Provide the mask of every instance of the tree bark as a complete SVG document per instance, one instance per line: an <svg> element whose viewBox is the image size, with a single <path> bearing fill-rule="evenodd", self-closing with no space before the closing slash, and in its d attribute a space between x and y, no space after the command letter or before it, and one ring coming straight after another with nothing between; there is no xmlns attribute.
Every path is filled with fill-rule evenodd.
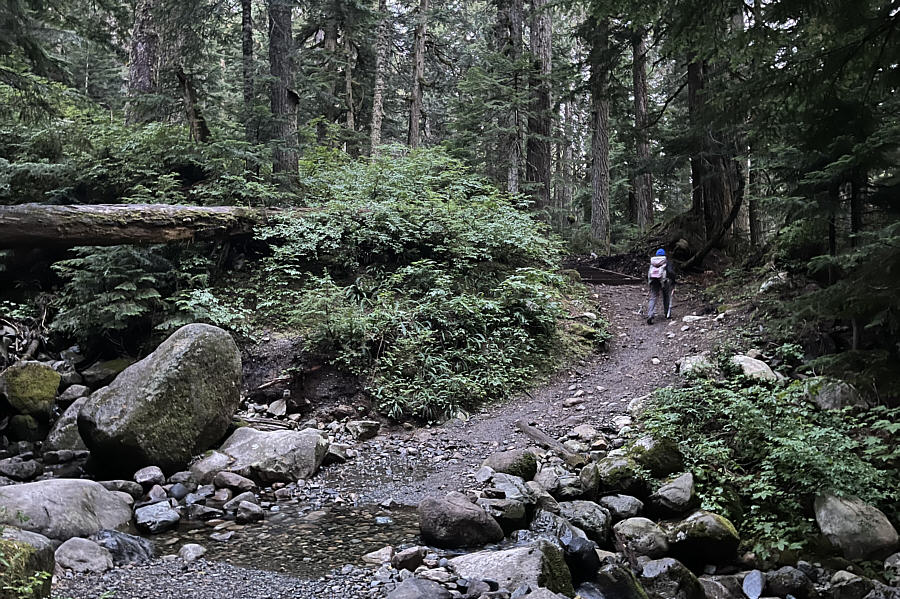
<svg viewBox="0 0 900 599"><path fill-rule="evenodd" d="M532 193L537 209L542 209L550 205L550 192L552 168L551 140L552 130L552 106L550 77L552 70L552 25L548 0L531 0L531 21L530 48L533 61L529 83L531 94L531 109L528 119L528 131L526 165L526 179L532 186Z"/></svg>
<svg viewBox="0 0 900 599"><path fill-rule="evenodd" d="M503 0L498 3L498 25L500 41L499 49L505 58L511 70L508 74L505 83L512 100L505 115L501 115L501 123L505 130L500 139L499 155L506 154L506 174L507 190L511 193L518 193L520 189L520 178L522 151L522 116L519 109L522 75L520 68L523 51L523 31L524 9L523 0Z"/></svg>
<svg viewBox="0 0 900 599"><path fill-rule="evenodd" d="M867 170L858 167L854 169L851 184L850 209L850 219L851 229L850 244L854 249L858 244L858 234L863 230L863 206L867 188L868 178Z"/></svg>
<svg viewBox="0 0 900 599"><path fill-rule="evenodd" d="M373 102L370 141L370 155L377 155L379 146L381 145L382 125L384 114L383 99L385 87L385 74L390 55L390 37L391 25L387 5L387 0L378 0L378 8L380 19L378 27L376 47L376 59L374 79Z"/></svg>
<svg viewBox="0 0 900 599"><path fill-rule="evenodd" d="M633 53L633 81L635 136L635 144L637 164L634 179L634 214L636 223L641 231L645 231L653 222L652 178L649 172L650 150L648 135L646 61L646 52L645 31L642 27L634 36L632 41Z"/></svg>
<svg viewBox="0 0 900 599"><path fill-rule="evenodd" d="M609 20L604 18L595 24L592 36L589 58L590 66L590 85L592 110L591 155L591 237L603 252L608 254L610 250L610 224L609 201L610 174L609 167L609 105L608 92L609 70Z"/></svg>
<svg viewBox="0 0 900 599"><path fill-rule="evenodd" d="M37 204L0 206L0 248L33 247L109 246L114 245L160 243L221 238L252 233L253 226L265 221L271 210L239 207L210 207L152 204L62 206Z"/></svg>
<svg viewBox="0 0 900 599"><path fill-rule="evenodd" d="M184 99L186 119L188 121L191 139L198 143L204 143L208 142L210 135L210 131L206 121L198 104L196 91L191 80L184 72L183 67L179 66L176 71L176 75L182 87Z"/></svg>
<svg viewBox="0 0 900 599"><path fill-rule="evenodd" d="M156 84L159 43L159 36L156 30L153 15L156 0L138 0L135 10L135 17L130 46L130 59L128 81L128 101L126 105L126 123L130 125L151 120L154 112L147 104L146 96L154 91Z"/></svg>
<svg viewBox="0 0 900 599"><path fill-rule="evenodd" d="M351 131L355 131L356 127L353 88L354 49L351 40L351 28L345 22L344 37L345 70L344 74L346 114L346 126Z"/></svg>
<svg viewBox="0 0 900 599"><path fill-rule="evenodd" d="M737 188L734 194L734 200L729 213L720 226L717 232L709 238L705 246L683 265L683 270L688 270L700 265L711 250L721 243L727 232L737 217L741 207L744 194L744 179L740 171L740 164L735 162L738 171L735 179L737 182Z"/></svg>
<svg viewBox="0 0 900 599"><path fill-rule="evenodd" d="M273 173L286 175L284 182L292 182L298 170L297 139L297 109L299 98L293 89L292 32L292 11L293 3L289 0L269 0L269 50L271 81L271 105L273 116Z"/></svg>
<svg viewBox="0 0 900 599"><path fill-rule="evenodd" d="M410 148L417 148L420 144L420 128L423 111L424 64L425 52L425 39L427 31L427 22L428 0L421 0L417 12L417 22L415 30L413 66L413 77L407 143Z"/></svg>
<svg viewBox="0 0 900 599"><path fill-rule="evenodd" d="M754 167L748 158L748 188L744 191L747 198L747 202L748 224L751 247L758 248L762 242L760 220L758 210L757 197L760 185L759 181L758 168Z"/></svg>
<svg viewBox="0 0 900 599"><path fill-rule="evenodd" d="M243 86L243 104L245 135L246 140L251 143L256 143L258 137L257 130L253 116L253 106L255 86L253 52L252 0L241 0L242 14L241 30L242 36L242 64Z"/></svg>

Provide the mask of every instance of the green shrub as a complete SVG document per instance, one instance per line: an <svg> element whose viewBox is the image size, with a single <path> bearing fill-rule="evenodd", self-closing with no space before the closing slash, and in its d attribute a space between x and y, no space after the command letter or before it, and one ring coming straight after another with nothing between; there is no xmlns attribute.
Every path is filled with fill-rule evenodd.
<svg viewBox="0 0 900 599"><path fill-rule="evenodd" d="M811 506L817 492L857 496L890 510L896 508L898 481L897 469L900 453L892 443L893 434L900 428L900 410L879 409L855 414L852 410L822 411L807 399L802 381L783 386L750 382L741 376L722 381L695 380L686 388L668 388L657 391L644 416L650 433L675 440L684 453L688 467L696 473L704 508L725 513L737 521L746 545L765 556L773 550L806 548L817 534Z"/></svg>

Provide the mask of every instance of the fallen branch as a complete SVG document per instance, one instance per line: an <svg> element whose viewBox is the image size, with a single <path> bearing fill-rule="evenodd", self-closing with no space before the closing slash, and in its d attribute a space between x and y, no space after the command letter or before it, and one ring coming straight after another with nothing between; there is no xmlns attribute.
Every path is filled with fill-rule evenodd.
<svg viewBox="0 0 900 599"><path fill-rule="evenodd" d="M517 420L516 425L518 429L542 446L561 455L568 465L575 467L586 463L587 459L582 455L571 451L556 439L521 420Z"/></svg>

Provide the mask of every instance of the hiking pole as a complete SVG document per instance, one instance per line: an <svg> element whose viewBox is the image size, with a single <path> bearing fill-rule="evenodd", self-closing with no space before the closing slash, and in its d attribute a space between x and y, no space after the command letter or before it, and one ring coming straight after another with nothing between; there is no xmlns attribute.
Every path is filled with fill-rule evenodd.
<svg viewBox="0 0 900 599"><path fill-rule="evenodd" d="M666 319L670 319L671 317L672 304L674 297L674 292L675 290L674 285L669 293L668 311L667 309Z"/></svg>

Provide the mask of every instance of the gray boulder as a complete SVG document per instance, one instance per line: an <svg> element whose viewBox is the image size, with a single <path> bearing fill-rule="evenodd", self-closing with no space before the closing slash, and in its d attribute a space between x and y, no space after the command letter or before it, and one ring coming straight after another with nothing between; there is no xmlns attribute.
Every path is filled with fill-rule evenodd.
<svg viewBox="0 0 900 599"><path fill-rule="evenodd" d="M128 367L133 364L132 360L125 358L119 358L110 360L99 361L81 371L82 376L85 383L95 388L108 384L114 380L118 374L122 372Z"/></svg>
<svg viewBox="0 0 900 599"><path fill-rule="evenodd" d="M322 463L328 448L328 442L317 429L261 431L247 427L240 427L228 438L218 451L192 465L191 470L198 482L204 484L213 480L218 472L226 470L262 483L291 482L311 477Z"/></svg>
<svg viewBox="0 0 900 599"><path fill-rule="evenodd" d="M683 520L675 524L670 531L669 540L673 555L691 565L716 564L727 562L735 558L740 539L736 529L730 521L722 516L706 511L698 510Z"/></svg>
<svg viewBox="0 0 900 599"><path fill-rule="evenodd" d="M227 429L240 400L241 362L236 344L228 333L216 327L203 324L191 324L178 329L150 355L122 371L110 385L93 393L79 412L78 425L82 437L96 458L113 467L130 470L155 464L168 472L183 468L193 456L206 450L219 440Z"/></svg>
<svg viewBox="0 0 900 599"><path fill-rule="evenodd" d="M821 531L835 547L842 551L846 559L872 559L883 558L900 549L900 539L897 532L883 512L872 506L868 505L856 498L841 498L830 495L816 497L814 504L815 517Z"/></svg>
<svg viewBox="0 0 900 599"><path fill-rule="evenodd" d="M62 543L55 553L56 563L61 567L78 572L102 573L113 568L113 561L110 552L93 541L84 538L74 537Z"/></svg>
<svg viewBox="0 0 900 599"><path fill-rule="evenodd" d="M657 524L647 518L637 517L624 520L616 524L613 528L614 535L617 547L622 551L630 555L645 556L652 558L658 558L664 556L668 551L668 542L666 536Z"/></svg>
<svg viewBox="0 0 900 599"><path fill-rule="evenodd" d="M397 588L387 595L387 599L450 599L451 595L447 590L438 583L428 580L416 578L410 578L398 584Z"/></svg>
<svg viewBox="0 0 900 599"><path fill-rule="evenodd" d="M107 490L96 482L78 479L53 479L0 488L0 524L13 525L61 541L77 536L87 537L103 529L115 529L130 523L132 515L130 505L121 494Z"/></svg>
<svg viewBox="0 0 900 599"><path fill-rule="evenodd" d="M501 551L482 551L450 559L450 563L459 575L470 580L483 580L488 579L497 581L501 588L513 591L524 585L528 585L532 588L544 587L552 591L570 596L574 595L570 574L560 550L551 543L542 541L533 546L520 547Z"/></svg>
<svg viewBox="0 0 900 599"><path fill-rule="evenodd" d="M0 374L0 393L5 394L8 402L17 413L35 416L47 416L52 409L61 378L59 374L51 367L43 363L34 361L22 361L14 364Z"/></svg>
<svg viewBox="0 0 900 599"><path fill-rule="evenodd" d="M358 441L364 441L376 437L380 428L380 423L376 421L366 420L361 420L359 421L349 421L346 426L349 433Z"/></svg>
<svg viewBox="0 0 900 599"><path fill-rule="evenodd" d="M46 580L35 590L34 597L50 597L51 585L50 575L55 571L55 545L45 536L6 525L0 532L0 549L8 563L0 572L0 584L13 585L30 581L37 573L47 573ZM7 597L6 592L0 592L0 596Z"/></svg>
<svg viewBox="0 0 900 599"><path fill-rule="evenodd" d="M533 532L545 539L549 540L559 547L564 548L572 544L575 538L587 539L586 533L563 517L543 510L538 510L535 515L529 527L529 531Z"/></svg>
<svg viewBox="0 0 900 599"><path fill-rule="evenodd" d="M633 496L616 494L602 497L598 499L598 504L606 508L609 512L613 523L629 518L638 516L644 508L643 502Z"/></svg>
<svg viewBox="0 0 900 599"><path fill-rule="evenodd" d="M458 547L477 546L497 542L503 539L504 535L500 525L482 508L474 504L463 494L456 492L450 492L443 498L426 498L419 503L418 510L420 531L424 541L442 547Z"/></svg>
<svg viewBox="0 0 900 599"><path fill-rule="evenodd" d="M696 494L693 475L688 472L677 477L667 482L648 498L648 506L653 514L659 517L666 518L686 513L699 506L699 500Z"/></svg>
<svg viewBox="0 0 900 599"><path fill-rule="evenodd" d="M628 456L635 460L638 464L648 470L654 477L661 478L684 470L684 463L683 456L677 445L670 439L657 439L651 436L645 436L636 440L628 450Z"/></svg>
<svg viewBox="0 0 900 599"><path fill-rule="evenodd" d="M165 476L162 470L157 466L147 466L138 470L134 473L133 480L144 488L147 489L157 485L161 485L165 483Z"/></svg>
<svg viewBox="0 0 900 599"><path fill-rule="evenodd" d="M852 385L840 380L827 377L814 377L804 382L808 400L814 403L823 410L837 410L847 407L865 407L867 404L860 394Z"/></svg>
<svg viewBox="0 0 900 599"><path fill-rule="evenodd" d="M518 501L524 504L534 504L536 499L534 493L524 480L520 477L502 473L494 473L491 478L490 484L490 488L496 493L502 494L503 497L510 500Z"/></svg>
<svg viewBox="0 0 900 599"><path fill-rule="evenodd" d="M57 403L63 406L69 406L74 402L84 397L87 397L92 391L86 386L78 384L73 384L65 389L56 399Z"/></svg>
<svg viewBox="0 0 900 599"><path fill-rule="evenodd" d="M482 507L485 511L497 520L506 535L513 531L526 527L528 523L528 515L525 504L520 501L502 498L479 498L476 502L478 506Z"/></svg>
<svg viewBox="0 0 900 599"><path fill-rule="evenodd" d="M651 599L706 599L706 595L703 587L691 571L678 561L672 558L664 558L648 562L644 565L640 580L643 587Z"/></svg>
<svg viewBox="0 0 900 599"><path fill-rule="evenodd" d="M590 501L576 500L576 501L559 503L560 515L577 527L584 531L588 538L602 545L607 541L611 524L611 517L608 511L596 503Z"/></svg>
<svg viewBox="0 0 900 599"><path fill-rule="evenodd" d="M740 369L744 376L761 380L773 381L777 381L778 377L766 363L760 360L744 355L736 355L731 358L731 362Z"/></svg>
<svg viewBox="0 0 900 599"><path fill-rule="evenodd" d="M44 451L75 450L86 450L87 447L79 432L78 425L78 414L87 401L87 397L81 397L73 402L62 414L52 427L43 445Z"/></svg>
<svg viewBox="0 0 900 599"><path fill-rule="evenodd" d="M533 479L537 471L537 463L535 454L532 451L524 449L515 449L512 450L494 453L489 456L483 461L482 465L490 467L496 472L507 474L522 478L524 480L529 481Z"/></svg>
<svg viewBox="0 0 900 599"><path fill-rule="evenodd" d="M180 515L165 502L160 502L135 509L135 523L140 530L153 534L164 532L173 528L180 522Z"/></svg>
<svg viewBox="0 0 900 599"><path fill-rule="evenodd" d="M132 565L141 565L151 560L154 556L154 548L152 543L144 538L113 530L101 530L90 538L93 541L110 552L115 566Z"/></svg>
<svg viewBox="0 0 900 599"><path fill-rule="evenodd" d="M134 500L140 500L144 492L142 486L134 481L126 480L111 480L109 481L100 481L99 484L109 491L113 491L125 493L131 496Z"/></svg>
<svg viewBox="0 0 900 599"><path fill-rule="evenodd" d="M817 593L813 582L800 570L794 567L788 566L784 566L776 571L767 573L766 578L766 590L767 594L781 597L791 595L797 599L813 599L817 597Z"/></svg>
<svg viewBox="0 0 900 599"><path fill-rule="evenodd" d="M601 567L592 582L585 583L578 587L577 594L584 599L648 599L645 592L630 569L617 564L608 564Z"/></svg>
<svg viewBox="0 0 900 599"><path fill-rule="evenodd" d="M592 499L601 494L622 493L628 494L641 492L644 488L645 484L639 472L640 468L637 462L629 457L621 456L608 456L595 463L589 464L582 469L579 476L582 489L586 498Z"/></svg>
<svg viewBox="0 0 900 599"><path fill-rule="evenodd" d="M885 577L888 582L896 585L900 584L900 553L895 553L886 558L884 562Z"/></svg>
<svg viewBox="0 0 900 599"><path fill-rule="evenodd" d="M31 459L24 460L17 456L0 460L0 475L16 481L28 481L33 479L43 472L43 466L35 460Z"/></svg>
<svg viewBox="0 0 900 599"><path fill-rule="evenodd" d="M189 543L182 546L177 554L184 562L191 562L195 561L207 553L206 548L198 544Z"/></svg>

